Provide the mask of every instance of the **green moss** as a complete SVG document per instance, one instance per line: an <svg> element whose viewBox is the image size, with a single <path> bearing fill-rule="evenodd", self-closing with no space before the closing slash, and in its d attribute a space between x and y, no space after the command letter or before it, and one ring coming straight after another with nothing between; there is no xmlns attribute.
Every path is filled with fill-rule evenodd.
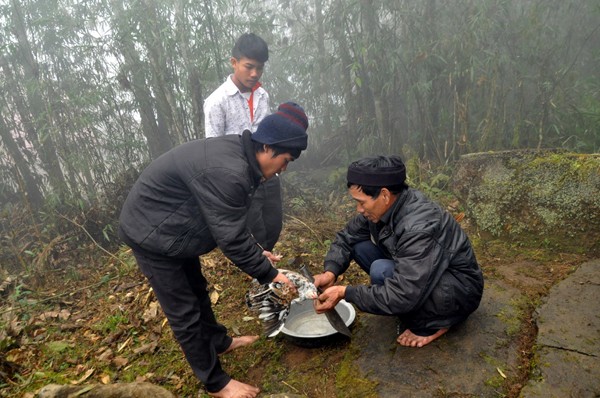
<svg viewBox="0 0 600 398"><path fill-rule="evenodd" d="M492 387L498 391L502 390L505 382L505 378L498 372L486 380L485 381L485 385ZM506 364L496 359L485 353L480 353L480 355L485 361L487 363L497 369L503 370L507 368Z"/></svg>
<svg viewBox="0 0 600 398"><path fill-rule="evenodd" d="M357 398L362 397L366 398L378 396L376 392L377 382L363 378L356 364L356 359L358 355L357 351L350 349L345 355L343 360L340 365L336 379L336 385L339 397Z"/></svg>
<svg viewBox="0 0 600 398"><path fill-rule="evenodd" d="M544 244L571 247L575 243L588 248L599 245L597 236L590 240L588 235L600 230L600 155L584 155L561 152L528 152L518 151L494 154L480 154L465 159L463 165L469 172L460 174L464 180L468 174L471 178L463 184L466 191L468 211L480 229L499 237L513 237L535 233ZM582 241L582 234L587 238Z"/></svg>

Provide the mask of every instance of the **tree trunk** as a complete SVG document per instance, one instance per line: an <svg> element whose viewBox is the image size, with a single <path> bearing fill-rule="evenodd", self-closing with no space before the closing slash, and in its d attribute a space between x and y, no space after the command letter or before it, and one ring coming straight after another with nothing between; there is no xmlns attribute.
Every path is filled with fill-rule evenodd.
<svg viewBox="0 0 600 398"><path fill-rule="evenodd" d="M353 89L354 83L351 71L353 60L351 56L346 32L345 29L346 22L344 12L335 10L344 10L344 5L342 0L337 0L335 6L333 17L332 31L334 39L337 43L338 49L338 54L342 63L342 67L340 72L342 75L342 93L344 100L346 125L342 127L343 142L345 146L344 148L347 156L354 156L354 152L358 138L357 120L360 116L360 104L353 93Z"/></svg>
<svg viewBox="0 0 600 398"><path fill-rule="evenodd" d="M318 72L315 77L316 77L317 96L319 99L322 118L322 129L326 132L330 132L332 129L331 117L332 111L330 106L329 95L330 90L327 84L327 70L326 59L327 53L325 47L325 38L323 22L322 7L322 0L315 0L315 13L317 33L316 42L317 50Z"/></svg>
<svg viewBox="0 0 600 398"><path fill-rule="evenodd" d="M179 0L175 3L176 27L176 36L180 42L180 46L182 54L182 59L187 75L187 83L191 104L191 118L193 134L188 134L187 140L204 137L204 126L203 99L200 69L196 63L189 46L191 29L187 22L188 18L185 11L185 1Z"/></svg>
<svg viewBox="0 0 600 398"><path fill-rule="evenodd" d="M131 27L128 22L122 5L118 0L113 3L117 8L115 18L118 19L116 23L119 33L117 36L120 40L120 50L124 58L124 69L123 74L127 75L127 71L130 71L131 81L125 76L121 76L123 86L131 90L137 103L141 121L142 131L147 140L148 145L151 158L155 159L172 147L172 143L168 134L164 134L159 128L154 107L154 100L148 87L148 83L145 75L146 69L139 56L135 48L131 34Z"/></svg>
<svg viewBox="0 0 600 398"><path fill-rule="evenodd" d="M11 77L14 89L11 91L16 103L21 105L18 109L23 124L29 126L30 137L38 152L44 168L48 175L51 186L60 197L66 192L66 186L53 136L53 125L52 118L44 104L42 85L39 74L39 67L35 58L27 35L23 13L20 3L16 0L12 0L12 6L13 32L16 36L21 65L24 73L23 80L27 101L17 98L23 90L18 89L17 82L8 63L2 61L2 66L6 76ZM25 105L25 101L28 105L29 111Z"/></svg>
<svg viewBox="0 0 600 398"><path fill-rule="evenodd" d="M2 117L0 117L0 138L6 148L9 155L13 160L20 177L24 183L25 193L24 191L24 196L34 210L40 209L44 202L44 198L36 180L25 158L20 151L18 145L15 141L10 130Z"/></svg>
<svg viewBox="0 0 600 398"><path fill-rule="evenodd" d="M167 61L168 57L163 44L164 39L160 32L163 30L160 21L154 2L143 0L143 9L139 9L140 22L141 30L143 34L143 40L148 51L149 60L151 67L151 75L154 89L153 91L156 95L157 113L162 115L167 131L161 131L161 134L169 134L172 142L181 143L185 142L186 138L184 134L183 122L178 111L178 107L176 103L172 85L174 81L173 70L169 66Z"/></svg>

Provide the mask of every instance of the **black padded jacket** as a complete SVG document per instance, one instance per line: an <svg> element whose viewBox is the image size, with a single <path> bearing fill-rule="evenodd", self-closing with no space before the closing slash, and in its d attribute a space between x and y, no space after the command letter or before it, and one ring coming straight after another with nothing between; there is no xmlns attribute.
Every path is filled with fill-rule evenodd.
<svg viewBox="0 0 600 398"><path fill-rule="evenodd" d="M354 304L362 311L382 315L409 315L418 327L448 327L463 319L477 308L481 299L484 285L482 272L478 264L469 239L460 226L450 214L428 199L419 191L410 188L401 193L390 210L381 218L386 220L375 224L359 214L351 220L344 229L337 234L325 259L325 270L333 272L337 276L344 272L350 264L352 246L359 241L370 240L380 247L387 257L395 262L395 270L392 278L386 279L385 284L380 286L357 285L346 287L346 300Z"/></svg>
<svg viewBox="0 0 600 398"><path fill-rule="evenodd" d="M126 244L146 255L180 258L196 257L205 254L218 247L239 268L262 283L270 282L278 273L265 256L246 227L246 218L252 197L262 177L248 130L241 135L229 135L192 141L174 148L153 161L142 173L130 191L120 214L119 235Z"/></svg>

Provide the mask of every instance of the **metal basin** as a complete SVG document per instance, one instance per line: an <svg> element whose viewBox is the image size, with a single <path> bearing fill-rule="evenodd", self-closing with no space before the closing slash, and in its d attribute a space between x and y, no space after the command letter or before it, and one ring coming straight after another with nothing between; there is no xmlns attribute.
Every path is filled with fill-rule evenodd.
<svg viewBox="0 0 600 398"><path fill-rule="evenodd" d="M318 314L315 312L312 300L306 300L299 303L293 303L290 308L290 312L281 333L289 340L298 345L309 347L315 347L334 342L349 340L345 336L337 332L330 324L325 314ZM355 320L356 313L354 307L343 299L337 304L336 310L349 328Z"/></svg>

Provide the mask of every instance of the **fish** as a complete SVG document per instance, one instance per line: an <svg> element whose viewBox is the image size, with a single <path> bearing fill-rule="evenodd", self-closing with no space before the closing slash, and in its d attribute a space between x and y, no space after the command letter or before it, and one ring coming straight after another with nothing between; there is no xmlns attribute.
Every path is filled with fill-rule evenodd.
<svg viewBox="0 0 600 398"><path fill-rule="evenodd" d="M306 300L318 298L317 287L307 278L299 273L284 269L279 269L280 272L286 276L296 287L296 292L287 284L277 282L273 282L265 284L260 284L255 278L246 296L246 304L251 311L258 313L258 317L262 324L264 332L267 337L274 337L283 329L292 304Z"/></svg>

